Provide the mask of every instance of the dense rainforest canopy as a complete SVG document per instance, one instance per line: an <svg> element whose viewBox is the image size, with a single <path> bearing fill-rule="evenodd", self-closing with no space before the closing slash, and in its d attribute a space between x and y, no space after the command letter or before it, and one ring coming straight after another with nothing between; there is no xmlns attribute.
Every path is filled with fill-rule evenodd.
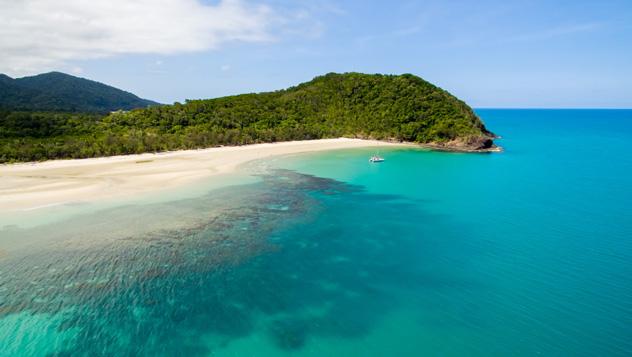
<svg viewBox="0 0 632 357"><path fill-rule="evenodd" d="M339 137L343 136L415 142L467 150L487 149L491 146L493 137L470 107L447 92L413 75L372 75L356 73L337 74L331 73L294 87L273 92L240 95L206 100L189 100L182 104L155 106L127 111L119 111L104 115L95 114L0 111L0 162L23 161L63 158L77 158L210 147L220 145L240 145L254 143Z"/></svg>

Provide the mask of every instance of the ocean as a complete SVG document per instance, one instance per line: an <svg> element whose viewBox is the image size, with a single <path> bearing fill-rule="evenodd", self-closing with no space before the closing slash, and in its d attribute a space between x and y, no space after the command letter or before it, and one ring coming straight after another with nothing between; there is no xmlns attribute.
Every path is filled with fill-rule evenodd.
<svg viewBox="0 0 632 357"><path fill-rule="evenodd" d="M54 207L54 221L40 214L0 228L0 356L174 356L425 356L632 356L632 151L632 110L515 110L481 109L476 112L500 139L503 153L475 154L436 152L412 148L351 149L278 157L245 165L236 179L218 187L207 182L181 189L159 199L146 197L119 205ZM377 150L386 162L369 164L368 159Z"/></svg>

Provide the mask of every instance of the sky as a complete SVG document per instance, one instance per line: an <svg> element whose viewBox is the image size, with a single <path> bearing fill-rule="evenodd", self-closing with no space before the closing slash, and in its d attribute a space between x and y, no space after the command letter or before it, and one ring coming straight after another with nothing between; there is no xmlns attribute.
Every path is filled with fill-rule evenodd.
<svg viewBox="0 0 632 357"><path fill-rule="evenodd" d="M449 91L474 107L561 108L632 108L632 0L519 1L501 0L439 1L220 0L0 0L0 73L18 77L56 70L103 82L162 103L286 88L329 72L410 73L417 75Z"/></svg>

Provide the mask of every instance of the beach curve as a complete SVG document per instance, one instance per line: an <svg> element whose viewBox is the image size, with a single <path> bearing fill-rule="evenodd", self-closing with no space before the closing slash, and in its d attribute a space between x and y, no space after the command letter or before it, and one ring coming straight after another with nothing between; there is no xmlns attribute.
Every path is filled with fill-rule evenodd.
<svg viewBox="0 0 632 357"><path fill-rule="evenodd" d="M75 202L88 202L134 195L176 187L205 177L232 172L240 165L250 161L282 155L350 148L357 148L383 146L402 146L407 144L390 143L381 141L346 138L327 139L268 143L240 146L231 146L194 150L187 150L159 153L151 153L83 159L55 160L41 162L0 165L0 213L4 212L27 211Z"/></svg>

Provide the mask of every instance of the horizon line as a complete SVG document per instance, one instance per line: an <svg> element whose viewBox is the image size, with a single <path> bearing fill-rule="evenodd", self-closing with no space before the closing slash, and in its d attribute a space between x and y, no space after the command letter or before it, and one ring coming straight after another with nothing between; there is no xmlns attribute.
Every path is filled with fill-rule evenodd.
<svg viewBox="0 0 632 357"><path fill-rule="evenodd" d="M498 107L476 106L471 107L476 110L481 109L507 110L632 110L632 107Z"/></svg>

